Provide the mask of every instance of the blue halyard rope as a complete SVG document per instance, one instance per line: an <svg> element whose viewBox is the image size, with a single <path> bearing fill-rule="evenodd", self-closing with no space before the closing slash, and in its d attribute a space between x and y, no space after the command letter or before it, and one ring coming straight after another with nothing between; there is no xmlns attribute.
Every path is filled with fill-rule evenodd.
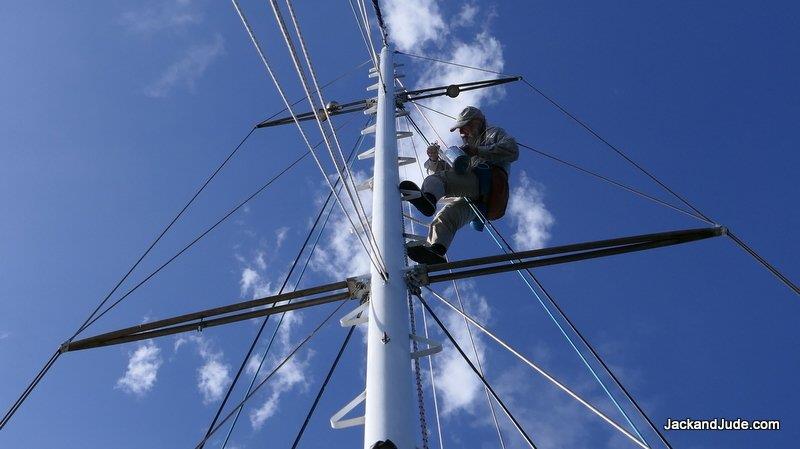
<svg viewBox="0 0 800 449"><path fill-rule="evenodd" d="M600 378L594 369L562 326L534 288L521 270L517 270L518 274L533 294L574 350L607 395L639 438L649 447L647 443L636 426ZM484 223L488 225L487 229L490 236L502 251L503 250L507 255L509 252L500 242L494 234L497 231L493 224L484 218L481 213L479 216ZM473 210L477 211L473 204Z"/></svg>

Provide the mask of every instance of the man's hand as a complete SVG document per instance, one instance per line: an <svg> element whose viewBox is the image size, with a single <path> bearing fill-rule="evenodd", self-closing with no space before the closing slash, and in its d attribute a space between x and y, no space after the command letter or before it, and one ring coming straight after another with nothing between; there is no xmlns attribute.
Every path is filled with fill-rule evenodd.
<svg viewBox="0 0 800 449"><path fill-rule="evenodd" d="M427 153L428 157L431 161L436 162L439 160L439 153L438 153L440 148L438 144L439 143L434 143L427 147Z"/></svg>

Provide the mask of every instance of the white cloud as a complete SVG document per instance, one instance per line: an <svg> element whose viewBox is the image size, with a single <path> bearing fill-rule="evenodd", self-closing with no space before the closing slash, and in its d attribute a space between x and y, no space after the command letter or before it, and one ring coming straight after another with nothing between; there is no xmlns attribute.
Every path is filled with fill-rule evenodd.
<svg viewBox="0 0 800 449"><path fill-rule="evenodd" d="M476 405L480 405L485 399L482 384L473 371L454 347L449 342L444 345L444 350L435 358L436 386L442 397L442 413L447 416L457 412L464 411L472 414L476 414ZM473 281L463 281L458 283L458 288L466 313L482 323L486 323L490 317L490 310L485 298L477 290ZM445 324L460 346L467 354L472 362L477 365L469 335L463 317L449 309L437 308L437 315L441 317ZM485 343L481 335L473 329L473 336L475 347L481 362L485 362ZM443 292L443 296L457 305L457 299L454 288L450 287Z"/></svg>
<svg viewBox="0 0 800 449"><path fill-rule="evenodd" d="M264 387L263 402L250 412L249 416L252 427L258 429L280 410L280 404L282 396L293 389L307 387L307 376L306 371L312 352L309 351L306 359L301 359L296 355L282 367ZM243 296L262 297L278 293L265 271L269 265L263 251L256 251L255 256L249 261L243 257L238 260L244 265L239 282L240 291ZM259 374L260 381L291 351L294 345L291 338L296 327L303 322L303 313L296 311L285 314L275 342L273 344ZM264 354L263 349L251 355L246 365L246 372L251 376L255 375ZM273 248L278 249L285 240L290 228L282 227L275 230ZM274 316L275 323L280 318ZM281 302L276 305L282 305L288 302Z"/></svg>
<svg viewBox="0 0 800 449"><path fill-rule="evenodd" d="M459 13L457 17L457 22L465 26L472 25L479 10L478 6L472 3L468 3L463 6Z"/></svg>
<svg viewBox="0 0 800 449"><path fill-rule="evenodd" d="M416 12L408 10L416 9L405 2L393 2L394 7L387 9L387 22L394 23L395 28L408 31L409 36L392 32L391 36L401 51L426 55L460 64L484 68L500 72L504 66L503 46L487 29L475 30L471 25L479 11L474 4L465 4L454 19L445 19L436 1L426 2L422 10L428 16L421 21L416 18ZM453 84L495 78L500 76L457 66L426 62L421 76L408 88L419 88ZM456 116L466 106L482 107L486 103L492 103L503 97L505 91L501 86L461 93L457 98L439 97L420 101L425 105L450 116ZM437 141L446 146L461 144L460 137L455 133L448 132L454 119L423 109L424 118L414 107L409 105L412 117L421 128L425 136L432 141ZM401 154L410 156L414 154L410 138L399 141ZM416 132L414 137L418 155L424 159L426 144ZM411 170L407 173L412 181L421 182L419 170ZM461 30L470 37L467 41L460 38L455 33ZM407 58L414 63L419 61L413 58ZM493 122L490 115L488 121Z"/></svg>
<svg viewBox="0 0 800 449"><path fill-rule="evenodd" d="M204 364L198 369L198 388L201 392L206 403L212 402L221 398L226 388L230 382L229 366L220 362L217 358L211 358L206 360Z"/></svg>
<svg viewBox="0 0 800 449"><path fill-rule="evenodd" d="M265 270L267 267L267 261L265 257L267 255L262 251L258 251L254 260L255 265L257 266L259 270Z"/></svg>
<svg viewBox="0 0 800 449"><path fill-rule="evenodd" d="M130 31L139 34L149 35L161 31L180 31L191 25L199 24L204 19L191 0L172 0L151 2L140 9L128 11L122 14L121 23Z"/></svg>
<svg viewBox="0 0 800 449"><path fill-rule="evenodd" d="M396 44L398 49L402 51L411 51L430 42L439 40L443 34L448 31L436 0L406 0L386 2L382 5L392 41Z"/></svg>
<svg viewBox="0 0 800 449"><path fill-rule="evenodd" d="M174 343L173 347L176 352L187 343L193 343L196 345L197 353L201 358L203 362L201 366L197 369L197 387L202 396L204 404L216 401L220 399L231 381L230 370L230 366L223 362L224 354L221 350L216 350L210 340L206 339L203 335L196 334L178 338Z"/></svg>
<svg viewBox="0 0 800 449"><path fill-rule="evenodd" d="M347 276L361 275L369 273L371 264L365 250L348 220L342 213L339 205L335 203L333 212L318 246L310 263L312 269L338 279ZM372 190L363 190L358 193L368 218L371 214L372 200ZM357 228L359 224L353 207L349 203L348 195L344 192L339 195ZM364 172L354 170L353 175L356 186L368 179L368 175ZM366 238L362 232L362 238L365 244L369 246Z"/></svg>
<svg viewBox="0 0 800 449"><path fill-rule="evenodd" d="M519 184L511 191L507 212L514 227L513 238L517 249L524 250L542 247L550 236L549 229L554 223L554 219L551 213L547 210L543 201L542 187L538 185L528 177L526 172L519 171Z"/></svg>
<svg viewBox="0 0 800 449"><path fill-rule="evenodd" d="M157 379L157 374L162 362L160 355L160 348L151 341L139 345L139 346L134 352L130 353L127 368L122 377L117 380L116 387L128 393L134 394L138 396L142 396L153 388Z"/></svg>
<svg viewBox="0 0 800 449"><path fill-rule="evenodd" d="M249 267L247 267L242 270L240 282L240 291L243 296L247 294L250 290L258 287L261 282L261 277L257 271Z"/></svg>
<svg viewBox="0 0 800 449"><path fill-rule="evenodd" d="M162 73L160 77L144 89L145 95L154 98L163 98L179 86L183 86L190 91L194 91L196 83L214 61L224 53L224 40L220 34L216 34L211 42L190 47L183 56L172 64Z"/></svg>
<svg viewBox="0 0 800 449"><path fill-rule="evenodd" d="M275 231L276 239L276 244L275 242L276 250L280 248L285 240L287 236L290 229L289 227L285 226L281 227Z"/></svg>
<svg viewBox="0 0 800 449"><path fill-rule="evenodd" d="M190 337L192 341L196 343L198 352L204 362L198 369L197 386L203 397L204 402L207 403L220 399L231 380L230 375L230 366L221 362L224 355L222 351L215 350L209 340L200 335L194 335Z"/></svg>
<svg viewBox="0 0 800 449"><path fill-rule="evenodd" d="M267 420L279 411L280 400L283 395L296 388L305 389L308 385L308 378L306 371L308 368L310 358L313 356L313 352L309 352L307 358L302 360L296 355L280 368L273 377L267 384L271 388L271 392L260 406L251 412L249 416L251 424L254 429L258 429L262 427ZM273 366L276 365L278 360L282 360L285 356L285 354L278 359L276 357L274 363L269 364ZM257 367L257 361L254 367Z"/></svg>
<svg viewBox="0 0 800 449"><path fill-rule="evenodd" d="M441 54L432 54L459 64L485 68L500 72L504 66L503 50L499 41L487 32L478 33L472 42L455 41ZM496 102L505 95L501 86L462 92L457 98L437 97L422 102L427 106L451 116L457 116L460 111L467 106L481 107L486 103ZM416 84L425 87L455 84L485 79L496 78L500 76L457 66L441 64L429 64ZM461 145L460 137L455 132L449 132L453 119L423 109L426 120L420 116L412 107L412 115L429 139L442 141L446 145ZM492 124L492 117L487 115L487 121ZM432 130L429 124L429 120L434 125Z"/></svg>

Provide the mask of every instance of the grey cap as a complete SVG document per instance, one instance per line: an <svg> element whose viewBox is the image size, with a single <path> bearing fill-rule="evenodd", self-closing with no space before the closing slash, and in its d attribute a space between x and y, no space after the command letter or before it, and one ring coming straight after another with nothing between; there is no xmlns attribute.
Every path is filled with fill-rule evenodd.
<svg viewBox="0 0 800 449"><path fill-rule="evenodd" d="M462 110L457 119L456 123L450 129L451 132L467 124L471 120L475 118L479 118L485 120L484 114L477 108L473 106L468 106Z"/></svg>

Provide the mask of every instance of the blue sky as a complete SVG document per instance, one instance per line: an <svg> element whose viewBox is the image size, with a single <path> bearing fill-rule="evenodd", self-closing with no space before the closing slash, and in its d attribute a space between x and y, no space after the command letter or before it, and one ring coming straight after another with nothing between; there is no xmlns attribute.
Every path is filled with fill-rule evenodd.
<svg viewBox="0 0 800 449"><path fill-rule="evenodd" d="M9 405L55 347L65 339L253 124L283 107L229 2L196 1L59 3L19 2L0 5L0 149L0 193L4 210L0 233L0 403ZM733 229L796 282L800 273L798 245L796 116L800 113L798 8L795 4L699 3L430 2L421 0L395 7L383 1L400 46L445 59L458 59L526 76L720 222ZM537 274L658 425L671 418L781 419L779 432L666 432L675 448L788 447L800 437L796 400L799 299L725 238L541 270ZM257 325L246 322L181 339L171 338L64 355L0 436L0 447L194 447L217 408L219 392L243 355ZM318 171L309 158L90 329L91 333L230 302L277 288L326 193ZM512 180L520 207L497 225L517 242L548 245L698 226L702 224L522 150ZM509 341L621 423L619 415L515 274L504 274L463 285L468 308ZM635 447L485 338L479 340L487 372L540 447ZM663 192L520 83L462 100L480 103L489 119L523 141L667 199ZM304 150L294 126L259 131L132 276L132 285ZM228 447L286 446L290 443L346 331L330 325L282 376L248 407ZM295 4L320 80L329 80L365 61L367 55L346 1ZM434 361L440 378L445 447L498 447L481 392L472 379L459 384L464 369L449 347ZM363 389L363 344L355 338L300 446L360 446L361 429L329 430L328 417ZM364 265L336 214L302 286L339 279ZM244 1L243 6L291 98L303 95L267 3ZM455 71L408 59L403 69L412 87L451 78L483 79L486 74ZM498 252L486 235L464 230L449 251L454 259ZM345 101L366 96L364 69L326 89L326 99ZM304 336L330 308L296 314L278 347L283 350ZM339 133L346 152L357 138L360 116ZM523 447L521 438L502 420L510 447ZM354 165L362 177L372 170L367 161ZM127 372L132 359L148 376ZM456 112L461 103L435 103ZM432 118L443 134L446 122ZM459 322L442 311L453 327Z"/></svg>

